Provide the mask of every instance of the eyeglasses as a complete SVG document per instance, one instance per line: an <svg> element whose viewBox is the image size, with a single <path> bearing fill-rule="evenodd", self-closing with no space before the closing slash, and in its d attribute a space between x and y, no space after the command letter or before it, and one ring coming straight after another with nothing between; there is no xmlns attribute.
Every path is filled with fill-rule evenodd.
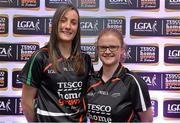
<svg viewBox="0 0 180 123"><path fill-rule="evenodd" d="M107 48L112 52L118 51L117 50L121 47L119 46L112 45L108 46L105 46L101 45L103 46L100 45L98 46L97 47L100 52L104 52L108 49Z"/></svg>

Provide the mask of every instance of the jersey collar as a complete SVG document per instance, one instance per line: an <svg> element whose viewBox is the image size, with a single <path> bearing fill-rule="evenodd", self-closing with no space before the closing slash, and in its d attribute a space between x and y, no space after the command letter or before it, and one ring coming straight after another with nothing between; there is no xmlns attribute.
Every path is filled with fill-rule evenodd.
<svg viewBox="0 0 180 123"><path fill-rule="evenodd" d="M112 77L113 78L120 78L124 76L126 74L127 70L120 62L114 73ZM100 77L101 79L103 71L103 67L101 67L101 68L98 72L98 77Z"/></svg>

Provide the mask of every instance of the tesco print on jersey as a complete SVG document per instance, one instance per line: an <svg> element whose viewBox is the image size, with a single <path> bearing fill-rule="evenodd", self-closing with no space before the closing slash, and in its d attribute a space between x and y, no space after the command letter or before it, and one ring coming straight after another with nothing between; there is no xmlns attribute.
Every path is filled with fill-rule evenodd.
<svg viewBox="0 0 180 123"><path fill-rule="evenodd" d="M82 86L83 85L82 81L75 81L73 82L58 82L57 84L58 88L57 93L59 97L59 103L61 106L68 105L76 105L80 103L81 92Z"/></svg>
<svg viewBox="0 0 180 123"><path fill-rule="evenodd" d="M112 120L110 116L111 116L111 109L112 111L111 106L106 105L102 105L90 104L89 102L88 107L88 112L90 112L88 117L92 120L104 122L112 122Z"/></svg>

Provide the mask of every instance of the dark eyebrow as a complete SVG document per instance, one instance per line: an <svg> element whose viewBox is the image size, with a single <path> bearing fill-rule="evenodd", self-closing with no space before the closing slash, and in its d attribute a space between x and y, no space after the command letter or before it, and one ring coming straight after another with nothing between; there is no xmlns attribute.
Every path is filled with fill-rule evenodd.
<svg viewBox="0 0 180 123"><path fill-rule="evenodd" d="M62 16L61 20L62 19L67 19L67 17L66 16ZM78 22L78 20L77 19L73 19L70 21L74 21Z"/></svg>
<svg viewBox="0 0 180 123"><path fill-rule="evenodd" d="M79 21L76 19L72 19L72 21Z"/></svg>
<svg viewBox="0 0 180 123"><path fill-rule="evenodd" d="M61 20L62 19L67 19L67 17L63 16L59 19Z"/></svg>

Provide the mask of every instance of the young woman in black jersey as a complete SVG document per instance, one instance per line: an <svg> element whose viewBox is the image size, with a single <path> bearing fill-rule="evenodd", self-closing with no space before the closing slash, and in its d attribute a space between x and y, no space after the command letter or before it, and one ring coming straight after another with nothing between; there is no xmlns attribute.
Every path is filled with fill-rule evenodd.
<svg viewBox="0 0 180 123"><path fill-rule="evenodd" d="M147 86L145 82L139 77L137 75L130 71L121 64L125 58L125 46L121 32L112 28L108 28L110 29L105 29L101 31L96 42L98 54L103 65L99 72L90 78L87 96L88 100L88 116L91 122L152 122L153 118L152 116L152 112L150 98Z"/></svg>
<svg viewBox="0 0 180 123"><path fill-rule="evenodd" d="M85 92L87 92L87 85L88 77L92 67L90 56L81 52L80 47L80 19L78 11L73 5L67 4L65 5L61 5L56 11L53 17L52 22L52 29L49 42L46 46L42 48L35 52L29 60L28 60L19 76L19 80L23 82L22 97L22 105L23 111L28 122L86 122L86 103L84 97Z"/></svg>

